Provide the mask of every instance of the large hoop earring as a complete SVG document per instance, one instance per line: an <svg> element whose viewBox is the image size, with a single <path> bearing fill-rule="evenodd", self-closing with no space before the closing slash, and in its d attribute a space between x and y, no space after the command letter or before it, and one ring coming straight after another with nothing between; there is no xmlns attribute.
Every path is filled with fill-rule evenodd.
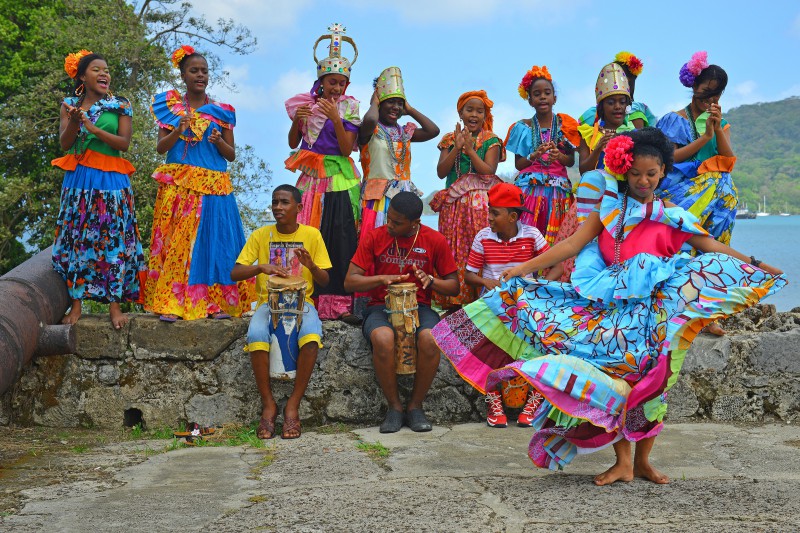
<svg viewBox="0 0 800 533"><path fill-rule="evenodd" d="M324 88L320 85L320 86L317 92L319 96L322 96L324 92Z"/></svg>
<svg viewBox="0 0 800 533"><path fill-rule="evenodd" d="M85 88L83 83L75 89L75 95L79 97L83 95L85 91Z"/></svg>
<svg viewBox="0 0 800 533"><path fill-rule="evenodd" d="M114 98L113 94L110 89L109 89L106 94L105 99L109 101L113 99Z"/></svg>

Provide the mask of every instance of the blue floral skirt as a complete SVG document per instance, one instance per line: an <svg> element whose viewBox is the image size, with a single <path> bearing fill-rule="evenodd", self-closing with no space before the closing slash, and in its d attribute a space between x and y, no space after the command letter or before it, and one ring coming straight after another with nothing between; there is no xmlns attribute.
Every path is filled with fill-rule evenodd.
<svg viewBox="0 0 800 533"><path fill-rule="evenodd" d="M76 169L65 173L52 253L53 267L65 280L71 298L81 300L87 299L107 303L139 300L139 272L145 269L143 253L134 207L134 201L128 176L117 172L103 171L78 165Z"/></svg>

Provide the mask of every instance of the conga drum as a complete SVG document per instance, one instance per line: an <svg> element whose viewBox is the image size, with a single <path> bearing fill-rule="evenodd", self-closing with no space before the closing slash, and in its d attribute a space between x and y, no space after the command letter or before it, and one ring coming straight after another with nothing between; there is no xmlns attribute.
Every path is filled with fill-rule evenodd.
<svg viewBox="0 0 800 533"><path fill-rule="evenodd" d="M387 286L386 305L386 311L390 317L390 322L395 332L395 350L396 374L414 374L416 370L417 349L416 344L416 331L419 325L418 305L416 295L418 286L414 283L395 283Z"/></svg>
<svg viewBox="0 0 800 533"><path fill-rule="evenodd" d="M268 295L267 302L271 311L272 334L270 344L270 360L269 365L271 377L286 380L294 379L297 367L299 331L303 316L307 282L304 278L296 276L281 277L277 276L270 276L268 282Z"/></svg>

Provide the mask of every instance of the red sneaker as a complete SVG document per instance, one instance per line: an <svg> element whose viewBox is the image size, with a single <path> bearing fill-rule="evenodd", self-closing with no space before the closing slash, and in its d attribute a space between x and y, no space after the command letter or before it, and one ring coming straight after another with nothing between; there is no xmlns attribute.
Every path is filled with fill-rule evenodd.
<svg viewBox="0 0 800 533"><path fill-rule="evenodd" d="M490 391L486 397L486 402L489 403L487 417L487 425L491 427L503 428L507 427L507 418L504 412L501 395L499 391Z"/></svg>
<svg viewBox="0 0 800 533"><path fill-rule="evenodd" d="M529 393L525 404L517 419L517 425L520 427L531 427L535 412L544 399L544 397L532 389Z"/></svg>

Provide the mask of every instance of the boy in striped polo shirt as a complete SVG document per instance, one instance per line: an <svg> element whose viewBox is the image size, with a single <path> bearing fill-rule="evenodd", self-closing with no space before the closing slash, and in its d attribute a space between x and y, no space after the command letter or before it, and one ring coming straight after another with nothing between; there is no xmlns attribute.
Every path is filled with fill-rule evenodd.
<svg viewBox="0 0 800 533"><path fill-rule="evenodd" d="M468 257L465 278L468 284L482 288L485 292L501 285L499 278L502 272L527 261L549 249L545 239L537 228L523 224L519 220L522 212L530 212L524 208L524 196L519 188L509 183L501 183L492 187L488 193L489 208L488 215L489 227L483 228L475 237ZM486 400L489 405L487 415L487 424L491 427L507 427L507 421L500 392L496 390L488 392ZM527 399L517 421L518 426L529 427L535 410L541 400L541 396L528 386ZM559 264L548 271L545 278L549 280L558 280L562 270ZM503 382L500 387L509 387L509 382ZM521 377L511 381L523 380Z"/></svg>

